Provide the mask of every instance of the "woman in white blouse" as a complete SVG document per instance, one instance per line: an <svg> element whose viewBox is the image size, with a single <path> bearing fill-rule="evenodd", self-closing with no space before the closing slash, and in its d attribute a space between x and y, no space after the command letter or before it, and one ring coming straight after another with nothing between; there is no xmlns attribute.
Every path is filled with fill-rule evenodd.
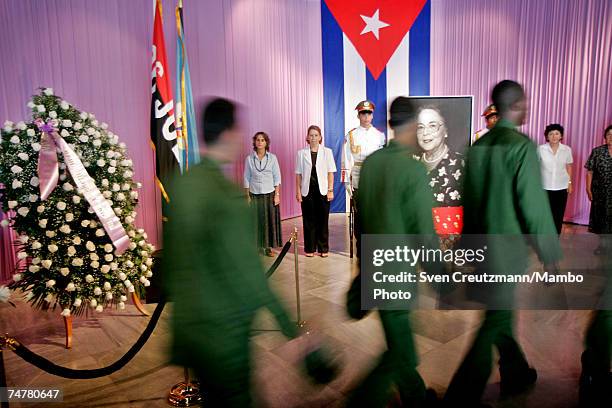
<svg viewBox="0 0 612 408"><path fill-rule="evenodd" d="M280 210L280 194L281 174L279 164L276 156L269 152L270 144L270 137L264 132L257 132L253 137L253 152L245 158L244 175L244 184L249 202L255 206L257 217L257 242L261 252L268 256L274 256L271 247L278 247L282 246Z"/></svg>
<svg viewBox="0 0 612 408"><path fill-rule="evenodd" d="M572 193L572 165L573 161L571 147L561 143L564 135L564 128L559 124L549 124L545 129L545 137L548 142L537 147L538 156L541 163L541 171L543 188L547 191L553 218L559 235L561 233L563 218L566 206L568 195Z"/></svg>
<svg viewBox="0 0 612 408"><path fill-rule="evenodd" d="M314 252L318 251L321 257L327 257L329 252L328 237L328 224L330 204L334 197L333 190L333 183L336 167L332 150L322 145L322 138L321 129L317 126L312 125L308 129L306 140L309 146L297 152L296 165L296 200L301 203L303 222L305 253L306 257L314 257Z"/></svg>

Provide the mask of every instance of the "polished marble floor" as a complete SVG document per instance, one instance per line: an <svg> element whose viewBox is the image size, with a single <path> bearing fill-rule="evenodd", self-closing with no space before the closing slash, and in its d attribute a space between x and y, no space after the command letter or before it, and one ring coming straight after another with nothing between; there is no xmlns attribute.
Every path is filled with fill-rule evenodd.
<svg viewBox="0 0 612 408"><path fill-rule="evenodd" d="M375 312L359 322L350 320L344 310L345 293L356 270L355 262L348 257L346 215L335 214L330 217L330 258L304 258L301 245L298 259L301 291L301 314L312 334L290 342L280 335L267 312L261 312L256 323L252 344L255 370L254 386L261 407L342 407L346 396L366 373L385 346L380 324ZM164 407L169 388L182 379L182 368L167 364L167 349L169 342L168 319L172 307L168 305L150 339L141 351L126 367L107 377L91 380L67 380L44 373L23 361L11 352L3 352L8 386L33 387L61 387L64 392L64 404L11 404L11 407L53 407ZM577 386L580 370L579 357L582 350L583 332L589 317L587 311L521 311L517 320L517 335L531 364L537 368L539 376L536 387L529 393L505 400L499 400L499 377L495 369L483 399L495 407L568 408L577 406ZM16 310L4 305L0 311L0 332L12 335L36 352L58 364L81 369L105 366L116 360L130 347L147 324L148 318L141 316L132 305L123 312L109 312L89 318L76 318L74 326L73 349L63 349L63 324L57 313L34 311L26 304L18 302ZM479 325L480 311L427 311L413 312L412 318L420 364L418 368L426 383L442 394ZM303 376L298 362L307 348L319 341L325 341L344 366L340 376L327 386L314 387ZM296 303L293 252L290 252L269 282L296 316ZM296 225L301 230L301 218L283 221L285 239ZM585 227L565 225L564 234L585 233ZM264 262L269 265L273 261L267 257ZM151 311L156 305L145 305Z"/></svg>

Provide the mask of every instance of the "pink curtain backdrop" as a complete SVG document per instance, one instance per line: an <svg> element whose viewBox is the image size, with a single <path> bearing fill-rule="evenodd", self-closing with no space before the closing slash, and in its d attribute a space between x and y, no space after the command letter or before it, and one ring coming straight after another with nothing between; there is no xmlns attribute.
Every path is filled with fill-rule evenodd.
<svg viewBox="0 0 612 408"><path fill-rule="evenodd" d="M612 121L611 106L612 84L611 80L612 6L607 0L544 0L536 2L523 0L432 0L432 55L431 90L434 95L474 94L476 113L486 106L491 86L500 79L509 78L524 83L531 98L531 121L523 129L539 143L543 142L542 130L548 122L561 122L566 128L566 142L574 149L577 193L571 197L565 219L583 223L588 221L589 204L585 196L583 164L592 147L601 143L603 127ZM0 9L0 50L4 63L0 65L0 123L8 119L15 121L28 119L26 104L35 87L48 86L80 108L94 113L127 143L135 165L135 178L143 183L137 224L146 229L155 244L160 244L160 199L153 182L153 154L149 147L150 70L153 0L46 0L1 0ZM244 154L249 154L252 133L261 129L271 134L273 152L279 156L283 178L282 216L286 218L301 213L294 197L294 154L304 143L305 129L311 124L323 125L320 13L320 0L184 0L185 30L195 102L214 94L234 99L246 106ZM175 0L163 0L167 52L173 80L175 73ZM0 282L8 279L14 263L8 229L0 229ZM238 178L243 170L241 160L232 171ZM482 118L474 116L477 126Z"/></svg>
<svg viewBox="0 0 612 408"><path fill-rule="evenodd" d="M94 113L127 144L135 165L135 179L142 182L141 203L136 223L148 232L154 244L160 244L160 197L153 183L154 169L153 154L149 146L150 72L153 0L47 0L1 0L0 7L0 54L5 60L0 66L0 122L26 120L28 116L27 102L35 87L48 86L81 109ZM248 154L251 148L251 136L258 130L265 130L271 137L271 151L279 156L283 178L282 199L282 217L298 216L301 210L295 200L294 164L296 151L304 145L306 129L311 124L323 125L320 14L320 1L250 0L228 0L206 1L184 0L185 33L195 104L214 94L234 99L246 107L244 118L245 139L243 153ZM174 12L175 0L163 0L166 45L173 83L175 72L176 26ZM13 269L14 259L9 229L0 229L0 282L8 280ZM243 164L241 159L232 171L240 179Z"/></svg>
<svg viewBox="0 0 612 408"><path fill-rule="evenodd" d="M572 148L574 157L574 193L569 198L564 220L588 225L590 205L585 192L585 171L583 167L593 147L603 144L603 131L612 121L612 3L608 0L587 0L583 1L563 0L468 0L454 1L432 0L431 67L431 95L474 95L474 119L475 129L483 128L484 122L480 115L488 103L491 89L501 79L513 79L524 85L530 99L528 123L521 128L538 144L545 143L543 132L548 123L561 123L565 129L564 142Z"/></svg>

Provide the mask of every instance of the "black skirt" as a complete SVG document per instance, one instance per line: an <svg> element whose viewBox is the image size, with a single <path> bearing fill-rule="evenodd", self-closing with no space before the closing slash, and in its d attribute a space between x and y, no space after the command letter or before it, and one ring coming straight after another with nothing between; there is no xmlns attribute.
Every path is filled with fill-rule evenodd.
<svg viewBox="0 0 612 408"><path fill-rule="evenodd" d="M267 194L254 194L250 193L251 201L254 206L257 219L256 226L257 224L257 246L260 248L279 247L283 246L281 229L280 206L274 206L274 192Z"/></svg>

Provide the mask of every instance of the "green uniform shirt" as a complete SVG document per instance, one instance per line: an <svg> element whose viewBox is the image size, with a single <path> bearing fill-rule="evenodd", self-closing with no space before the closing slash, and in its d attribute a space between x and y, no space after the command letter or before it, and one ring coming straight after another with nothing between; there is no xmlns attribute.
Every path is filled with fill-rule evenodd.
<svg viewBox="0 0 612 408"><path fill-rule="evenodd" d="M164 276L170 299L174 303L172 324L173 334L172 356L175 363L190 366L220 360L235 353L248 353L248 339L253 317L259 308L267 307L275 316L284 334L290 337L297 336L297 330L275 296L270 290L255 246L254 219L240 188L225 177L217 163L205 156L201 163L195 166L186 174L175 179L170 190L169 222L164 225L164 254L163 258ZM194 360L200 355L205 355L199 363Z"/></svg>

